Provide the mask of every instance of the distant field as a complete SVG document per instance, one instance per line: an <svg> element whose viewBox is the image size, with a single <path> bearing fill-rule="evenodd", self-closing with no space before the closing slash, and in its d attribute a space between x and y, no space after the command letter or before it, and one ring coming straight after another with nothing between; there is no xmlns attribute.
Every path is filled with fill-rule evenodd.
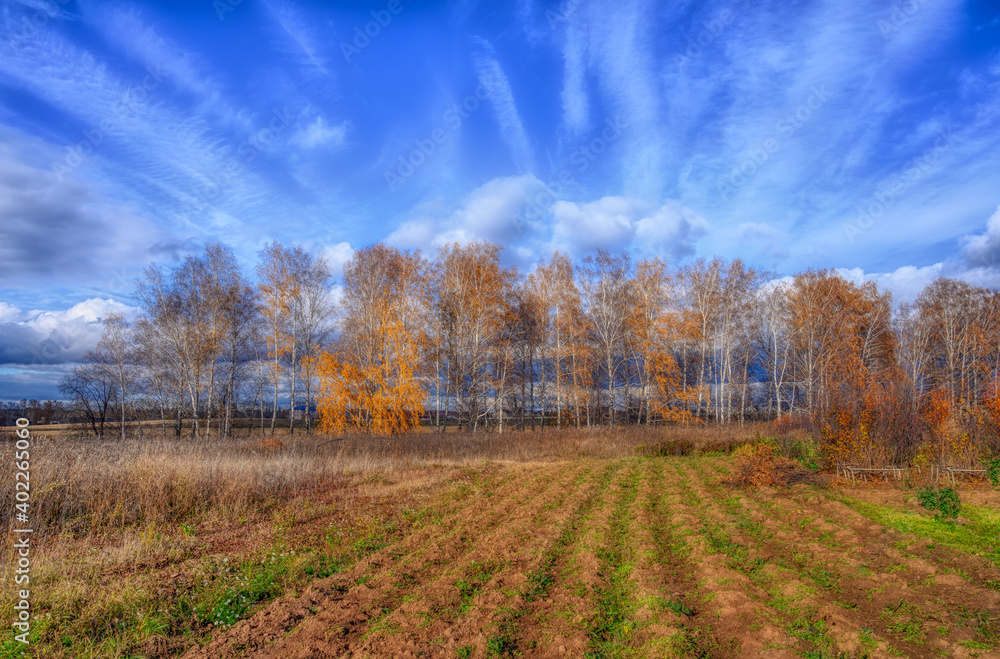
<svg viewBox="0 0 1000 659"><path fill-rule="evenodd" d="M617 456L586 455L582 436L566 436L577 456L511 459L514 448L494 449L506 459L477 460L463 464L399 458L391 469L373 466L330 472L310 485L244 509L197 511L175 521L133 521L117 530L71 531L50 537L36 576L36 657L480 657L503 656L608 657L1000 657L1000 492L983 486L962 488L963 511L958 525L936 519L914 503L914 491L897 485L866 487L796 485L788 489L735 490L718 482L733 468L733 457L720 453L673 457L631 457L642 434L612 442L606 433L589 439ZM13 607L6 589L0 615L10 619ZM0 656L18 656L9 641Z"/></svg>

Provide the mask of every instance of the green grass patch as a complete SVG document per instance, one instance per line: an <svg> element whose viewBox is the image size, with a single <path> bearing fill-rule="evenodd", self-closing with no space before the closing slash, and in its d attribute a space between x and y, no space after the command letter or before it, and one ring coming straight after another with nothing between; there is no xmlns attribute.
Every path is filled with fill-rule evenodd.
<svg viewBox="0 0 1000 659"><path fill-rule="evenodd" d="M596 589L595 613L589 625L590 648L586 655L590 659L624 656L628 649L628 643L637 625L633 618L637 605L630 580L636 553L629 540L632 510L637 494L639 478L638 470L633 466L629 475L620 483L621 491L611 517L604 546L596 552L601 565L599 572L605 576L605 584Z"/></svg>
<svg viewBox="0 0 1000 659"><path fill-rule="evenodd" d="M498 562L488 562L484 564L473 562L467 567L464 576L456 580L456 586L459 590L460 600L457 609L457 615L463 615L471 611L473 599L478 595L489 580L502 568L503 564Z"/></svg>
<svg viewBox="0 0 1000 659"><path fill-rule="evenodd" d="M888 630L899 635L908 641L923 644L925 635L922 629L923 618L919 616L919 612L916 606L902 599L895 605L886 605L880 614L881 619L886 623Z"/></svg>
<svg viewBox="0 0 1000 659"><path fill-rule="evenodd" d="M230 567L227 559L209 561L207 573L219 575L212 585L200 592L193 606L193 615L201 624L221 628L229 627L242 618L258 603L272 598L283 592L295 555L281 547L276 547L269 553L256 560L246 560Z"/></svg>
<svg viewBox="0 0 1000 659"><path fill-rule="evenodd" d="M945 545L964 552L984 557L1000 567L1000 547L996 541L1000 534L1000 512L993 509L968 504L962 509L967 522L959 524L936 517L930 518L913 511L903 510L890 506L863 502L844 496L839 498L843 503L865 516L883 525L902 532L932 539L936 543Z"/></svg>

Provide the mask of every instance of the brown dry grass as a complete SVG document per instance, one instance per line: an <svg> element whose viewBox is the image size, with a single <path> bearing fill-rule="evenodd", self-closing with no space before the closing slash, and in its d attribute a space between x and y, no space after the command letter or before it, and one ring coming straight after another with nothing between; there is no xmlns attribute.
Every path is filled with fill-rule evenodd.
<svg viewBox="0 0 1000 659"><path fill-rule="evenodd" d="M419 432L396 437L285 435L273 440L250 437L235 439L94 439L69 436L31 434L31 517L36 533L98 534L146 524L174 524L206 514L229 520L268 510L292 493L323 486L338 475L375 472L392 472L424 465L465 466L487 461L520 463L584 457L612 458L630 456L651 448L683 445L686 452L727 451L750 440L757 431L753 426L735 426L706 428L668 427L637 427L548 430L537 432L480 433L464 432ZM11 440L1 443L0 460L12 464L14 447ZM13 528L13 508L0 509L0 528ZM3 479L0 495L14 500L14 479Z"/></svg>

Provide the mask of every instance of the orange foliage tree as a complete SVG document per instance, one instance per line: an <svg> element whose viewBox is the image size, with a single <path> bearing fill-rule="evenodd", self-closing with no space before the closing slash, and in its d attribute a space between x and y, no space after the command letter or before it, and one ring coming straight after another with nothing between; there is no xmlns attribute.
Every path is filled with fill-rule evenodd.
<svg viewBox="0 0 1000 659"><path fill-rule="evenodd" d="M417 377L422 354L421 309L420 298L423 289L424 263L420 256L378 244L358 251L344 267L343 324L340 339L335 349L321 353L317 362L320 391L317 398L321 429L327 432L341 432L351 427L382 435L404 432L417 426L423 411L424 390Z"/></svg>
<svg viewBox="0 0 1000 659"><path fill-rule="evenodd" d="M701 386L685 387L683 375L671 350L673 343L672 339L677 333L677 325L672 316L665 315L656 319L650 332L651 339L646 355L646 367L651 382L652 394L648 401L649 413L659 417L669 423L687 424L704 422L694 412L699 401L707 396L707 389Z"/></svg>
<svg viewBox="0 0 1000 659"><path fill-rule="evenodd" d="M891 296L887 293L880 293L874 283L857 285L830 271L809 271L796 276L789 294L789 307L800 378L805 388L809 407L822 436L822 448L828 459L875 466L908 460L918 440L918 425L911 398L912 388L904 382L905 376L896 359L896 343L891 324Z"/></svg>

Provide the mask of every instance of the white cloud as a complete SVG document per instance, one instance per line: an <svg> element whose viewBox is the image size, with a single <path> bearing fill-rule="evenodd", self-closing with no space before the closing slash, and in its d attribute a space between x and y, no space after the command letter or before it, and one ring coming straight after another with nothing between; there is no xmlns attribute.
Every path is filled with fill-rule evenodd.
<svg viewBox="0 0 1000 659"><path fill-rule="evenodd" d="M80 361L87 352L95 347L103 332L103 320L110 312L117 312L133 318L136 314L137 309L110 299L95 298L82 301L63 311L37 311L24 312L8 304L0 303L0 364L66 364Z"/></svg>
<svg viewBox="0 0 1000 659"><path fill-rule="evenodd" d="M894 303L913 302L924 288L940 276L962 280L976 286L995 289L1000 288L1000 271L985 267L969 268L945 261L919 267L913 266L903 266L891 272L867 273L859 268L846 269L840 268L836 271L847 279L859 283L870 281L876 281L881 289L892 291Z"/></svg>
<svg viewBox="0 0 1000 659"><path fill-rule="evenodd" d="M13 305L0 301L0 323L14 322L22 319L24 315L20 309Z"/></svg>
<svg viewBox="0 0 1000 659"><path fill-rule="evenodd" d="M321 250L320 256L325 259L330 267L332 274L338 278L342 275L344 265L352 258L355 251L348 242L341 242L335 245L328 245Z"/></svg>
<svg viewBox="0 0 1000 659"><path fill-rule="evenodd" d="M613 251L629 248L644 254L666 255L677 261L694 253L695 242L711 228L708 222L694 211L675 200L667 200L659 206L631 198L609 196L590 203L556 202L552 208L554 221L553 242L555 247L579 254L601 249Z"/></svg>
<svg viewBox="0 0 1000 659"><path fill-rule="evenodd" d="M402 248L415 249L425 248L434 241L435 229L435 222L431 218L423 217L412 220L408 220L395 229L386 239L386 243Z"/></svg>
<svg viewBox="0 0 1000 659"><path fill-rule="evenodd" d="M320 147L338 147L344 144L349 124L346 120L337 124L331 125L320 115L300 129L291 137L290 142L304 149L310 149Z"/></svg>
<svg viewBox="0 0 1000 659"><path fill-rule="evenodd" d="M589 252L599 248L618 251L632 241L635 233L635 221L649 205L638 200L619 197L606 197L593 202L579 204L575 202L559 201L553 205L552 210L554 221L554 242L571 246L572 253Z"/></svg>
<svg viewBox="0 0 1000 659"><path fill-rule="evenodd" d="M962 254L969 266L981 266L995 268L1000 268L1000 206L988 220L985 232L981 234L964 237L961 241L963 245Z"/></svg>
<svg viewBox="0 0 1000 659"><path fill-rule="evenodd" d="M452 211L436 208L437 212L427 212L400 225L385 241L391 244L408 248L420 248L452 242L466 243L477 240L488 240L506 244L515 243L525 238L536 226L523 217L523 211L527 204L547 206L552 200L541 182L531 174L492 179L465 196Z"/></svg>

